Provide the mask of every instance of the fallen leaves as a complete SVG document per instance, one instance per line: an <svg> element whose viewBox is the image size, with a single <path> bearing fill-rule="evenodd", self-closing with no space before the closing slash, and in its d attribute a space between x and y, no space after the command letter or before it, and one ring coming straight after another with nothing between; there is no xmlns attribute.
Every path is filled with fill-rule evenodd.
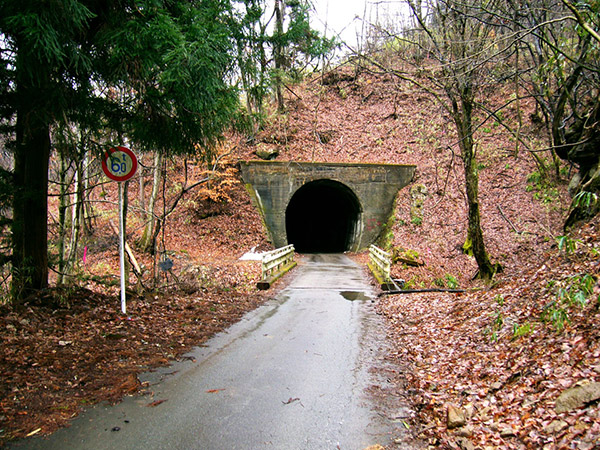
<svg viewBox="0 0 600 450"><path fill-rule="evenodd" d="M159 399L161 400L156 400L146 405L146 407L155 407L167 401L167 399Z"/></svg>
<svg viewBox="0 0 600 450"><path fill-rule="evenodd" d="M136 392L141 386L141 384L135 373L132 373L125 377L119 385L118 390L124 394L132 394Z"/></svg>
<svg viewBox="0 0 600 450"><path fill-rule="evenodd" d="M600 320L600 301L592 295L584 305L569 308L569 318L561 332L542 318L543 307L557 297L555 287L563 280L571 280L574 273L596 273L598 262L596 258L579 254L576 260L555 251L549 255L553 262L540 269L531 266L530 272L524 271L521 277L504 279L493 289L479 293L470 293L460 298L448 295L414 294L410 298L399 296L382 296L380 307L392 326L391 334L395 343L393 354L400 364L409 365L404 375L415 392L412 401L422 423L427 424L420 435L432 444L448 448L463 448L467 440L473 448L489 446L504 449L557 449L562 448L591 449L600 439L600 416L598 390L600 375L600 331L596 325ZM582 239L600 243L600 217L584 229ZM526 322L532 324L527 333L518 334L519 325Z"/></svg>
<svg viewBox="0 0 600 450"><path fill-rule="evenodd" d="M489 253L506 268L494 290L461 295L417 294L382 298L379 307L388 320L394 344L389 357L406 370L397 377L408 386L395 395L408 395L421 422L413 425L431 445L446 448L592 449L600 434L597 402L560 414L553 408L561 393L583 381L600 381L598 310L591 306L571 314L561 334L539 319L543 309L551 300L547 282L565 280L573 274L600 274L598 262L580 253L557 261L552 236L561 233L561 214L567 204L564 184L556 185L560 198L550 206L534 199L527 189L527 177L538 168L528 152L509 156L507 134L499 127L481 136L479 153L482 224ZM119 316L116 289L103 286L101 293L83 290L71 294L70 307L56 300L56 311L41 305L25 305L23 312L6 311L0 317L0 440L52 431L65 424L85 406L104 400L116 401L123 395L143 387L132 377L137 373L181 357L190 346L200 344L262 301L249 286L260 276L260 268L232 261L251 248L269 249L261 220L230 163L209 194L203 191L186 198L185 206L175 211L163 227L162 244L174 263L173 272L163 274L162 282L168 294L135 298L128 306L130 317ZM394 243L417 254L420 267L394 265L393 275L419 287L454 276L462 286L469 286L477 265L459 250L466 238L466 210L460 160L455 156L456 137L434 105L408 84L358 68L349 68L329 84L312 83L294 89L303 98L288 101L289 114L254 136L253 142L280 150L279 160L416 164L418 181L431 193L423 202L421 224L411 222L409 190L400 191L392 230ZM94 261L119 269L114 236L95 235L88 248L86 274L93 275ZM581 249L598 250L598 221L582 228ZM449 431L447 425L448 404L464 412L466 424ZM232 156L252 160L256 148L244 135ZM189 164L190 178L196 180L205 168L203 164ZM116 188L112 184L104 187L105 201L116 201ZM495 85L487 100L503 102L506 97ZM175 187L179 169L172 167L168 181ZM141 219L132 213L128 218L132 231ZM540 133L523 122L522 133ZM131 183L131 199L135 206L136 183ZM284 406L301 401L297 398L289 398ZM283 133L282 140L267 139ZM600 295L598 283L592 291ZM216 395L220 389L206 391Z"/></svg>
<svg viewBox="0 0 600 450"><path fill-rule="evenodd" d="M242 294L234 290L205 292L200 296L170 294L150 299L140 297L130 299L128 306L129 320L124 320L119 312L116 298L88 290L82 289L73 291L69 307L53 309L33 304L26 305L22 312L4 311L0 319L0 446L7 440L25 436L33 431L37 434L46 434L64 426L85 407L101 401L116 402L125 395L133 394L144 388L137 377L139 373L180 358L185 359L185 354L192 346L200 344L238 319L247 311L259 305L265 298L259 292L255 295ZM154 408L166 400L158 400L147 405ZM224 264L220 271L226 271L228 266Z"/></svg>

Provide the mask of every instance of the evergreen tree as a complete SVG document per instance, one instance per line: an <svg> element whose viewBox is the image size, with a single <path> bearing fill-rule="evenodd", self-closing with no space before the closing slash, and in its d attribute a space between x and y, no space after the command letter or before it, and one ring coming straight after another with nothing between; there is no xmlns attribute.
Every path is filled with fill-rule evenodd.
<svg viewBox="0 0 600 450"><path fill-rule="evenodd" d="M275 0L271 6L264 0L242 0L238 15L241 26L236 36L238 64L242 86L246 95L246 106L249 113L258 123L264 113L264 100L273 92L280 113L284 110L283 94L285 82L289 79L296 81L302 78L309 66L316 66L320 58L333 50L336 46L334 39L326 39L310 27L310 4L305 0Z"/></svg>
<svg viewBox="0 0 600 450"><path fill-rule="evenodd" d="M229 0L51 0L44 2L33 0L2 0L0 10L1 75L0 88L1 133L14 153L12 239L12 298L18 300L48 285L47 205L48 169L52 145L52 131L62 126L73 125L93 131L112 130L138 144L140 148L154 149L167 153L196 151L197 147L207 152L230 122L237 105L237 93L227 82L233 67L233 28L237 27Z"/></svg>

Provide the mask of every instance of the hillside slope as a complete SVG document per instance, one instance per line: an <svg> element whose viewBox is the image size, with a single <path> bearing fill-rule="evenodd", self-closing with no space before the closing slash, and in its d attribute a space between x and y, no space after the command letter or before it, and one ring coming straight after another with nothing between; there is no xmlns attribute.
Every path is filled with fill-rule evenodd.
<svg viewBox="0 0 600 450"><path fill-rule="evenodd" d="M247 143L240 144L238 157L245 159L257 158L254 154L261 149L279 152L278 161L354 162L413 164L417 166L417 174L413 184L418 190L407 187L400 192L393 229L394 245L412 250L414 256L426 264L423 269L397 268L396 274L405 279L418 278L418 283L428 284L447 275L454 277L463 285L475 275L476 267L473 260L460 251L466 239L466 198L464 192L464 175L452 124L439 106L432 99L406 82L350 67L343 67L322 77L317 77L302 86L295 86L289 96L287 115L274 118L270 126ZM513 276L521 271L523 262L536 264L542 261L544 251L555 245L554 237L560 235L567 199L564 180L547 189L541 189L537 165L529 152L521 150L516 154L508 132L496 123L488 122L477 135L482 222L489 254L504 267L506 276ZM540 135L536 123L529 122L521 132ZM488 95L499 104L506 93L491 89ZM411 216L411 206L421 210Z"/></svg>
<svg viewBox="0 0 600 450"><path fill-rule="evenodd" d="M489 120L479 128L476 135L482 221L486 245L493 262L501 262L503 269L490 288L473 279L477 269L473 258L462 253L467 226L463 171L451 122L439 106L408 83L348 65L290 90L287 115L277 118L248 145L240 146L240 158L253 158L257 150L277 151L277 160L413 164L418 167L414 184L399 192L392 245L423 264L420 268L396 263L391 272L406 281L406 287L461 287L471 291L463 295L433 294L382 296L378 307L388 319L398 369L396 395L410 397L416 412L413 431L434 448L549 448L595 449L600 435L600 415L598 409L600 370L600 337L596 325L600 317L599 261L600 257L599 220L584 224L564 238L562 227L569 201L566 191L568 167L560 167L560 177L544 180L531 153L516 146L510 134L499 124ZM526 119L521 132L541 148L545 146L532 103L522 102ZM579 404L555 410L560 393L582 384L595 392ZM499 85L482 94L490 104L500 105L510 94ZM517 113L509 108L502 111L507 121L514 120ZM551 167L550 156L541 154Z"/></svg>

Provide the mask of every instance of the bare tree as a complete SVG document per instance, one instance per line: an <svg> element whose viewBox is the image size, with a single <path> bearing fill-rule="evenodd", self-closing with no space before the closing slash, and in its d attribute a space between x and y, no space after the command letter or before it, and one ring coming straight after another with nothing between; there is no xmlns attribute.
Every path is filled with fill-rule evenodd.
<svg viewBox="0 0 600 450"><path fill-rule="evenodd" d="M600 41L600 3L590 1L580 1L575 4L569 0L523 0L509 2L510 6L521 13L515 15L513 23L519 32L515 39L526 56L514 69L528 75L522 77L521 86L533 96L538 106L539 114L546 126L558 176L557 156L579 169L571 181L569 189L574 198L565 226L568 227L578 220L595 215L600 209L600 150L600 66L599 49Z"/></svg>
<svg viewBox="0 0 600 450"><path fill-rule="evenodd" d="M152 187L149 199L148 200L147 208L143 208L145 219L145 224L143 233L139 243L141 250L147 252L154 254L155 236L154 232L156 221L155 206L161 185L161 181L163 176L163 156L159 152L155 152L154 157L154 162L152 170L153 176Z"/></svg>
<svg viewBox="0 0 600 450"><path fill-rule="evenodd" d="M559 157L580 169L569 185L574 199L566 226L597 213L600 208L600 53L600 3L591 1L549 0L406 0L413 19L411 27L383 30L394 45L388 47L399 49L398 56L421 74L418 78L381 58L373 59L381 68L413 83L432 95L452 119L464 167L466 196L468 204L468 236L464 247L473 250L482 278L490 278L500 266L492 265L486 252L481 228L476 157L476 131L484 122L474 122L475 111L479 108L487 118L493 117L510 132L515 140L515 155L522 145L528 149L543 175L549 175L545 151L552 155L557 177L561 166ZM538 108L532 118L545 125L548 146L529 140L522 132L523 116L520 101L528 97L535 99ZM514 96L497 109L490 108L481 94L481 88L492 83L505 83L510 80L514 87ZM516 111L516 126L501 119L498 112L512 104Z"/></svg>
<svg viewBox="0 0 600 450"><path fill-rule="evenodd" d="M392 67L382 67L386 70L417 85L432 96L450 116L456 130L460 152L464 167L465 187L468 206L468 219L467 236L464 248L472 253L477 262L480 278L490 280L501 267L491 262L486 250L481 226L475 137L474 112L477 106L477 97L480 87L486 82L487 72L495 57L503 59L504 45L495 32L494 17L487 11L495 9L495 4L502 0L477 1L473 0L407 0L416 27L394 37L405 47L409 47L418 58L406 58L424 70L426 80L420 81L408 74Z"/></svg>

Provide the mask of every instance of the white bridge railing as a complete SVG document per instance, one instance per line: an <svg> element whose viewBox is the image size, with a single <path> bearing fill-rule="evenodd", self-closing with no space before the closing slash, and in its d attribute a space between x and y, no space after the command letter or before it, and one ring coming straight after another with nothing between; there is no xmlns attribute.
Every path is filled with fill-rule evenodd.
<svg viewBox="0 0 600 450"><path fill-rule="evenodd" d="M380 285L382 289L387 290L394 289L395 285L390 275L392 255L374 245L370 245L369 250L369 261L368 266Z"/></svg>
<svg viewBox="0 0 600 450"><path fill-rule="evenodd" d="M260 289L267 289L280 277L296 265L294 258L295 250L293 245L289 245L284 247L273 250L264 254L262 258L262 279L257 286Z"/></svg>

